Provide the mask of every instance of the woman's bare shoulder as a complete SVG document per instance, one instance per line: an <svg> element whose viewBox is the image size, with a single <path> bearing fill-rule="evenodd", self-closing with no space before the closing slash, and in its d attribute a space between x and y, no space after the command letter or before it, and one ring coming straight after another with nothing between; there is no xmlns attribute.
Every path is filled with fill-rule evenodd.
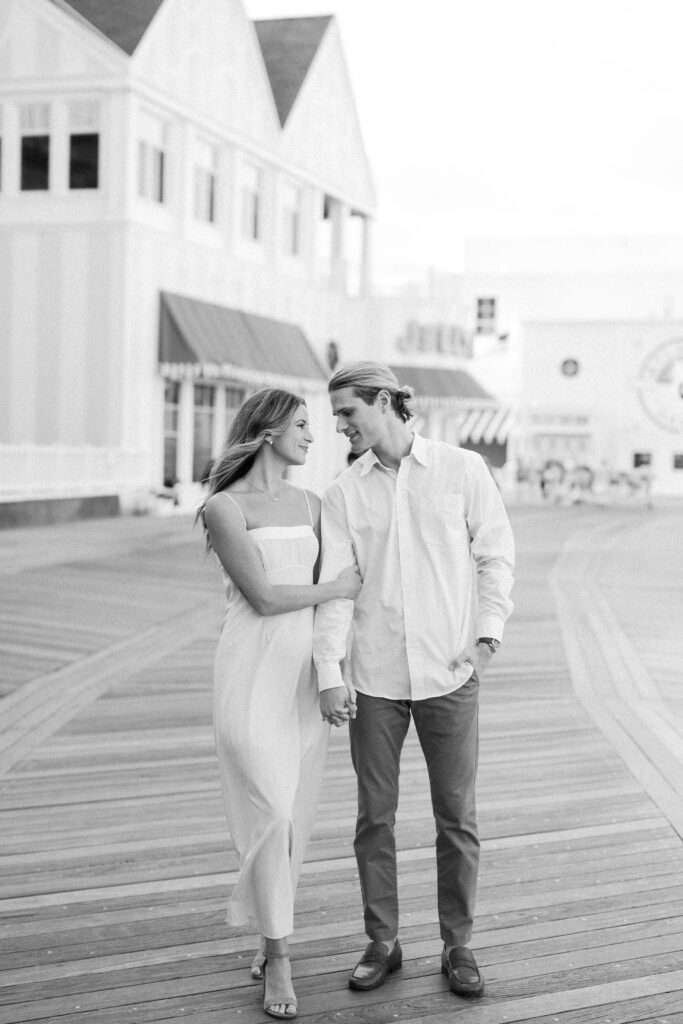
<svg viewBox="0 0 683 1024"><path fill-rule="evenodd" d="M208 516L209 520L220 520L229 522L235 520L243 521L244 516L239 501L239 491L233 495L227 488L216 492L208 498L204 506L204 515Z"/></svg>

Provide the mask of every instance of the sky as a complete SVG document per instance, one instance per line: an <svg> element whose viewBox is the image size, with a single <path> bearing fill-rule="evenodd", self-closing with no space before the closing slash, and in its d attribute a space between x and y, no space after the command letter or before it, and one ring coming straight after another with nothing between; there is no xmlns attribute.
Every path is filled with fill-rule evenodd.
<svg viewBox="0 0 683 1024"><path fill-rule="evenodd" d="M378 192L375 260L381 266L459 270L464 238L683 233L683 2L678 0L422 0L244 0L250 18L336 13L363 133Z"/></svg>

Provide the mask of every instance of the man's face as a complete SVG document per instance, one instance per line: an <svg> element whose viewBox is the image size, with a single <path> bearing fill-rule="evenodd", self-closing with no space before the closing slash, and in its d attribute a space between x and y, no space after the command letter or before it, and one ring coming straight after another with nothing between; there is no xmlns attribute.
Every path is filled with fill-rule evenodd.
<svg viewBox="0 0 683 1024"><path fill-rule="evenodd" d="M367 405L364 400L355 394L352 386L331 392L330 396L333 414L337 420L336 430L348 437L350 443L353 454L360 454L375 445L384 438L386 431L386 418L378 397L372 405Z"/></svg>

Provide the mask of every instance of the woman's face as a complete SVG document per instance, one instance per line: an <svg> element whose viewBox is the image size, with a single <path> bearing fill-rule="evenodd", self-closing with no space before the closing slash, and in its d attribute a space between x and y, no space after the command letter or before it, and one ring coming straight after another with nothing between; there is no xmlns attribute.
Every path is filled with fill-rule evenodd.
<svg viewBox="0 0 683 1024"><path fill-rule="evenodd" d="M306 405L302 403L295 412L286 428L281 434L273 436L272 450L288 464L301 465L305 462L309 447L313 440L313 436L310 430L307 409Z"/></svg>

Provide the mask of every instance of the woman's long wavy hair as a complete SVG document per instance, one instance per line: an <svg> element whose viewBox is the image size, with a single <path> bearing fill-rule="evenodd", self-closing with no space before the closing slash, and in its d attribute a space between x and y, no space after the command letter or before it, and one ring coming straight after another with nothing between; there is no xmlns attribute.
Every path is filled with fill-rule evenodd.
<svg viewBox="0 0 683 1024"><path fill-rule="evenodd" d="M208 480L209 492L198 508L195 521L201 518L204 528L208 553L211 547L204 517L204 509L209 498L246 474L252 466L267 436L277 436L286 430L298 408L306 401L300 396L280 388L262 388L246 399L240 407L231 425L224 448L212 467Z"/></svg>

